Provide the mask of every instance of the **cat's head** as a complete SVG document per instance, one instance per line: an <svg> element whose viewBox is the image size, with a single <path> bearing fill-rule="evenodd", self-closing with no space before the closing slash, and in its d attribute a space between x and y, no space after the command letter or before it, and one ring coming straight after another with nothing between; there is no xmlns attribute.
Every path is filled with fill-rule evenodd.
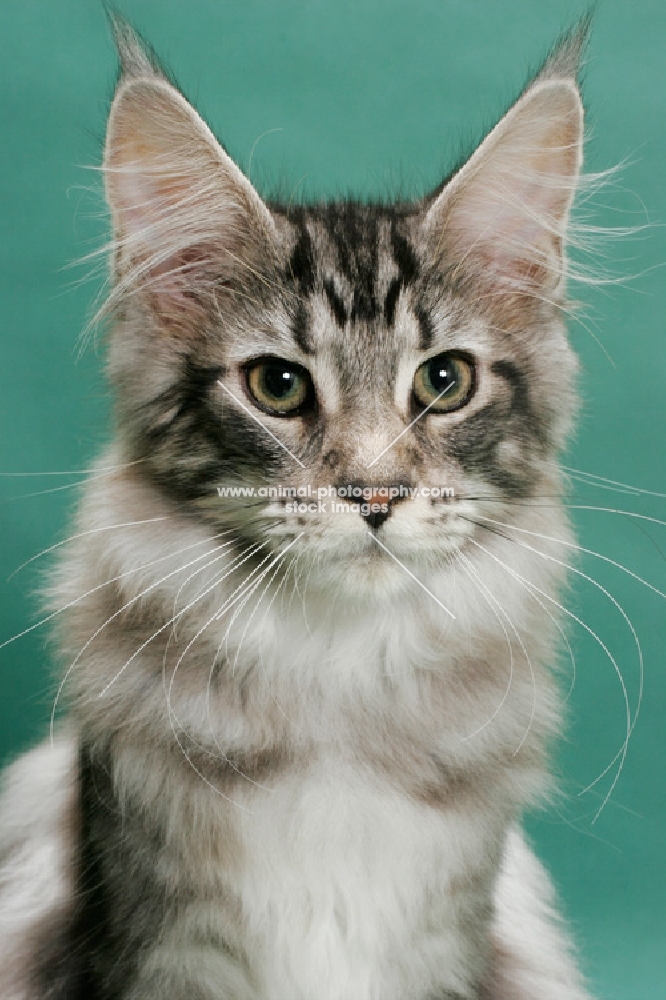
<svg viewBox="0 0 666 1000"><path fill-rule="evenodd" d="M188 102L154 65L127 27L118 27L123 70L109 118L104 167L115 238L111 371L117 393L121 440L139 473L176 504L220 529L233 528L241 541L278 553L290 545L322 573L395 570L390 553L406 565L439 564L474 532L478 512L515 514L523 503L556 491L557 460L574 409L574 361L562 325L568 220L582 159L582 107L576 80L581 37L568 38L470 158L431 196L409 203L386 205L343 201L306 207L264 202ZM254 490L256 496L219 496L218 487ZM389 501L383 487L412 492ZM294 502L322 507L294 513ZM260 496L270 488L287 488L281 496Z"/></svg>

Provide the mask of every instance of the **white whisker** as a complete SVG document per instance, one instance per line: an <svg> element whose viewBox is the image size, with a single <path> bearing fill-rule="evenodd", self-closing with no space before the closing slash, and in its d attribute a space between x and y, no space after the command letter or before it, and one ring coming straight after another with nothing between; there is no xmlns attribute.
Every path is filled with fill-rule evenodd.
<svg viewBox="0 0 666 1000"><path fill-rule="evenodd" d="M635 573L619 562L598 552L572 542L512 525L499 521L495 521L482 515L477 515L481 520L490 522L536 537L549 541L553 541L608 563L626 574L662 598L666 599L666 594ZM638 698L632 726L633 731L642 702L644 690L644 670L643 659L639 641L632 624L615 598L596 581L572 567L573 571L591 582L601 590L615 605L624 617L631 630L638 648L640 669Z"/></svg>
<svg viewBox="0 0 666 1000"><path fill-rule="evenodd" d="M214 614L204 623L185 647L179 657L172 672L167 693L167 703L169 712L172 713L171 702L171 696L176 674L184 658L195 643L203 633L214 621L219 620L222 615L244 597L247 591L242 589L247 583L260 569L263 564L270 558L270 554L265 557L235 589L223 603L222 607L216 610ZM302 531L287 547L287 548L276 557L263 572L260 579L265 575L279 558L303 535ZM243 558L242 563L246 561L257 551L265 545L265 543L259 543ZM115 680L129 664L147 643L152 640L147 640L135 653L116 676ZM178 616L182 615L195 602L191 602L183 611L179 612ZM214 661L216 661L222 646L223 639L218 648ZM221 580L216 580L213 586L217 586ZM163 626L159 631L163 631L166 626ZM249 589L255 581L246 588ZM211 586L205 593L209 592ZM106 691L110 685L110 683L105 690ZM234 569L238 569L237 565ZM196 598L197 601L201 598ZM157 633L151 638L154 638Z"/></svg>
<svg viewBox="0 0 666 1000"><path fill-rule="evenodd" d="M470 538L469 542L484 551L515 578L520 579L574 620L590 634L601 647L609 659L613 666L620 683L625 707L626 723L626 734L624 742L609 767L620 757L620 764L611 786L602 804L595 817L595 823L614 789L624 764L628 748L628 744L632 730L632 719L630 703L625 681L618 664L608 648L594 630L558 601L506 564L487 548L477 541ZM511 539L514 543L527 548L544 558L552 560L569 569L583 576L605 593L621 612L629 624L637 643L638 641L635 631L624 611L611 595L594 580L572 567L515 539ZM640 652L640 643L638 647Z"/></svg>
<svg viewBox="0 0 666 1000"><path fill-rule="evenodd" d="M71 536L52 545L31 557L14 570L7 579L7 583L19 572L35 560L44 556L64 545L79 538L102 532L128 527L150 523L160 522L169 519L165 516L151 518L116 524L108 525L84 531Z"/></svg>
<svg viewBox="0 0 666 1000"><path fill-rule="evenodd" d="M51 712L50 729L50 735L52 744L54 737L55 717L62 692L73 670L88 647L107 625L120 614L150 591L161 584L172 576L205 557L210 553L205 553L195 559L173 571L141 592L119 609L103 623L87 641L65 672L58 687Z"/></svg>
<svg viewBox="0 0 666 1000"><path fill-rule="evenodd" d="M211 691L212 681L217 661L214 658L209 674L206 692L206 715L211 736L215 745L226 762L243 778L256 787L271 793L273 789L251 778L239 767L227 757L216 736L211 714ZM282 565L280 561L258 599L252 614L249 617L244 630L237 650L232 673L234 672L239 653L250 623L264 596ZM266 615L286 579L285 575L270 601L265 614Z"/></svg>
<svg viewBox="0 0 666 1000"><path fill-rule="evenodd" d="M290 450L259 418L252 410L248 407L233 393L224 384L220 379L216 382L266 433L303 469L305 469L303 462L295 455Z"/></svg>
<svg viewBox="0 0 666 1000"><path fill-rule="evenodd" d="M425 416L430 409L453 387L456 381L452 381L426 406L422 409L412 421L370 462L366 465L366 469L370 468L404 436L421 418Z"/></svg>
<svg viewBox="0 0 666 1000"><path fill-rule="evenodd" d="M619 492L626 491L635 494L653 496L659 498L666 498L666 493L656 492L596 475L589 472L562 465L562 469L573 477L579 479L584 482L591 480L590 485L597 485L601 488L610 488L617 487Z"/></svg>
<svg viewBox="0 0 666 1000"><path fill-rule="evenodd" d="M176 727L195 745L197 749L208 756L222 760L242 777L254 784L257 784L240 770L237 766L225 753L215 737L210 720L209 689L207 691L207 705L210 730L215 744L220 753L216 754L209 748L204 746L192 737L178 718L171 702L171 684L167 690L166 677L166 661L169 646L173 637L173 631L168 639L163 657L162 670L162 676L169 724L173 735L184 758L197 775L203 777L197 769L179 738ZM223 793L204 777L204 781L224 798L248 812L252 812ZM251 544L241 551L240 556L249 558L253 552L257 552L261 545ZM232 570L228 570L222 579L228 576ZM253 570L245 580L252 576ZM218 577L216 583L222 582ZM214 660L212 671L216 665ZM211 671L209 682L212 675Z"/></svg>
<svg viewBox="0 0 666 1000"><path fill-rule="evenodd" d="M93 470L94 474L85 474L85 478L74 482L38 491L31 492L27 494L20 494L7 499L11 501L32 498L46 495L71 489L85 485L90 482L101 479L113 474L117 470L100 472ZM144 459L118 467L119 468L128 467L136 464Z"/></svg>
<svg viewBox="0 0 666 1000"><path fill-rule="evenodd" d="M509 695L513 680L514 672L514 657L513 646L505 625L497 609L499 605L475 572L470 562L462 552L457 552L457 559L463 570L475 586L493 612L504 634L509 652L509 678L502 698L490 717L480 726L475 730L462 738L461 742L468 741L477 735L493 722L503 707ZM500 609L504 617L508 617L503 609Z"/></svg>
<svg viewBox="0 0 666 1000"><path fill-rule="evenodd" d="M103 475L112 474L123 469L131 467L146 461L143 459L138 459L130 462L114 466L107 466L93 467L88 469L68 470L61 470L38 472L0 472L0 478L23 478L30 477L39 478L47 476L92 476L99 474L100 479Z"/></svg>
<svg viewBox="0 0 666 1000"><path fill-rule="evenodd" d="M384 545L372 531L368 530L368 534L376 544L392 558L416 584L436 602L451 618L455 620L455 616L401 561Z"/></svg>
<svg viewBox="0 0 666 1000"><path fill-rule="evenodd" d="M532 690L532 703L529 721L525 731L520 741L518 746L513 752L513 756L516 756L522 748L531 730L536 713L537 702L536 679L532 662L521 636L512 620L499 601L481 581L469 560L467 561L470 567L475 574L480 585L482 585L507 620L516 638L525 658L530 674Z"/></svg>
<svg viewBox="0 0 666 1000"><path fill-rule="evenodd" d="M117 611L101 626L95 632L86 643L75 660L70 666L70 670L78 661L85 650L106 626L121 613L152 590L174 575L210 554L210 551L168 574L160 580L152 584L140 594L133 598ZM109 682L97 697L103 697L112 685L142 650L158 635L168 627L191 607L195 602L201 599L216 586L218 581L215 581L201 594L192 602L166 622L148 639L138 649ZM222 552L218 558L224 557ZM218 548L226 548L226 546L219 546Z"/></svg>
<svg viewBox="0 0 666 1000"><path fill-rule="evenodd" d="M202 539L194 543L129 569L99 584L80 595L6 641L0 644L1 649L32 631L42 626L60 614L84 600L96 592L112 584L152 566L164 561L204 543L208 543L212 539ZM213 538L220 537L216 534Z"/></svg>
<svg viewBox="0 0 666 1000"><path fill-rule="evenodd" d="M263 648L260 648L259 664L263 673L271 699L273 703L282 716L290 725L294 731L299 731L300 727L287 713L281 703L276 697L268 676L268 672L264 661ZM292 566L297 565L302 553L297 553L290 563L287 573L284 575L283 580L271 599L265 612L262 621L262 626L265 624L266 618L274 601L287 578ZM305 612L305 605L303 605L304 618L308 634L312 637ZM289 610L291 610L295 591L295 587L293 587L290 599Z"/></svg>

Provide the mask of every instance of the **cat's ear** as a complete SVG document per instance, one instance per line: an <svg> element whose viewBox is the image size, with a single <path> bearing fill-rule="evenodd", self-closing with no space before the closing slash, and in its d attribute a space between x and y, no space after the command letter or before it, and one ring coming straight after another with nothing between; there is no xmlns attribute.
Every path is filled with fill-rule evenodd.
<svg viewBox="0 0 666 1000"><path fill-rule="evenodd" d="M106 193L114 225L116 288L124 292L146 292L157 312L176 325L192 323L189 314L207 297L251 282L248 278L259 273L275 248L275 226L272 215L247 178L232 161L199 115L162 73L126 24L117 21L114 26L121 62L121 76L109 115L104 160Z"/></svg>
<svg viewBox="0 0 666 1000"><path fill-rule="evenodd" d="M460 277L469 276L498 292L504 291L554 296L564 274L564 250L569 215L582 163L583 129L583 108L576 80L577 66L584 35L582 31L561 45L531 84L427 209L423 226L435 255Z"/></svg>

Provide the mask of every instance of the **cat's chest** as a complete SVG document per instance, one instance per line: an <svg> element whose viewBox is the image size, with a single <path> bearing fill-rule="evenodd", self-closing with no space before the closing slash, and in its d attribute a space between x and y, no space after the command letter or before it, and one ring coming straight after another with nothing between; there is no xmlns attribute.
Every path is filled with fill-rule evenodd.
<svg viewBox="0 0 666 1000"><path fill-rule="evenodd" d="M406 995L420 1000L445 989L465 995L479 955L479 940L470 941L469 926L482 936L488 913L494 867L487 860L495 856L501 832L481 823L475 811L435 808L399 792L371 775L356 774L344 764L316 766L309 775L285 779L270 792L257 795L251 812L241 815L243 861L238 869L236 890L242 902L243 920L261 958L254 972L262 982L268 1000L295 998L326 1000L403 1000Z"/></svg>

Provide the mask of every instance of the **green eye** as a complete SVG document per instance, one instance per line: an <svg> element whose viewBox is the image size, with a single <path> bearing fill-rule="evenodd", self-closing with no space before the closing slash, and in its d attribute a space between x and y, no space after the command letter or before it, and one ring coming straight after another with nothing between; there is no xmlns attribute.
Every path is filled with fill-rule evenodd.
<svg viewBox="0 0 666 1000"><path fill-rule="evenodd" d="M260 408L274 415L281 416L297 416L305 409L311 407L314 401L314 390L310 376L305 369L294 363L275 358L266 358L255 362L246 368L246 382L249 393Z"/></svg>
<svg viewBox="0 0 666 1000"><path fill-rule="evenodd" d="M472 395L475 387L475 371L473 363L460 355L451 353L445 353L432 358L421 366L415 374L413 390L415 399L420 406L427 407L432 412L443 413L452 411L464 405Z"/></svg>

